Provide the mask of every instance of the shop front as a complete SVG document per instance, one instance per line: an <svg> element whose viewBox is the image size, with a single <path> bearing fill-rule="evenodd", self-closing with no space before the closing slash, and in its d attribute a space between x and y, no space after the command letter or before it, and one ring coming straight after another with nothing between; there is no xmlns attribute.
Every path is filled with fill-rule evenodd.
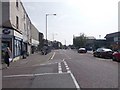
<svg viewBox="0 0 120 90"><path fill-rule="evenodd" d="M22 39L18 37L14 36L13 51L14 49L13 57L15 60L20 59L20 57L22 54Z"/></svg>
<svg viewBox="0 0 120 90"><path fill-rule="evenodd" d="M11 29L3 28L2 31L2 39L1 40L2 44L1 48L2 46L1 50L2 48L2 61L4 57L4 52L7 47L9 47L11 51L13 52L12 43L13 45L13 30ZM12 52L12 57L13 57L13 53Z"/></svg>
<svg viewBox="0 0 120 90"><path fill-rule="evenodd" d="M12 53L13 62L15 60L18 60L20 57L22 53L22 45L23 39L22 38L22 34L21 34L18 32L12 29L7 28L3 28L2 31L2 42L1 40L2 44L2 60L4 57L4 49L5 51L6 47L9 47Z"/></svg>

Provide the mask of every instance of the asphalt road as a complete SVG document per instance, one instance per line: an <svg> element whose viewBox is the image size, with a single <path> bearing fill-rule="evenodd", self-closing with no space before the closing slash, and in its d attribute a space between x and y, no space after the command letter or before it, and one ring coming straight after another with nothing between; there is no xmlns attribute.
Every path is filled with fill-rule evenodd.
<svg viewBox="0 0 120 90"><path fill-rule="evenodd" d="M94 56L90 53L83 54L79 54L75 51L71 50L56 50L54 51L53 51L49 54L45 56L38 55L30 58L29 60L25 60L19 61L13 65L8 69L3 69L3 88L77 88L74 90L81 90L78 88L118 88L118 62L114 62L110 59L105 59L93 57Z"/></svg>

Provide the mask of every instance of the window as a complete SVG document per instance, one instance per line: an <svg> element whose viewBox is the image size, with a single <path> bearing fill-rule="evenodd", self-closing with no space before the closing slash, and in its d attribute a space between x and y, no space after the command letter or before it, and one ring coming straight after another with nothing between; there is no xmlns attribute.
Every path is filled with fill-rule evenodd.
<svg viewBox="0 0 120 90"><path fill-rule="evenodd" d="M24 13L23 18L25 21L25 15Z"/></svg>
<svg viewBox="0 0 120 90"><path fill-rule="evenodd" d="M14 40L14 44L15 48L14 46L15 50L14 48L15 52L14 55L15 57L21 55L21 41L20 41L16 39Z"/></svg>
<svg viewBox="0 0 120 90"><path fill-rule="evenodd" d="M16 7L18 7L18 0L16 0Z"/></svg>
<svg viewBox="0 0 120 90"><path fill-rule="evenodd" d="M16 18L16 28L19 29L19 19L17 15Z"/></svg>
<svg viewBox="0 0 120 90"><path fill-rule="evenodd" d="M15 56L17 56L17 40L13 41L15 42Z"/></svg>
<svg viewBox="0 0 120 90"><path fill-rule="evenodd" d="M117 42L118 41L118 37L114 37L114 42Z"/></svg>
<svg viewBox="0 0 120 90"><path fill-rule="evenodd" d="M25 12L24 11L24 21L26 17Z"/></svg>

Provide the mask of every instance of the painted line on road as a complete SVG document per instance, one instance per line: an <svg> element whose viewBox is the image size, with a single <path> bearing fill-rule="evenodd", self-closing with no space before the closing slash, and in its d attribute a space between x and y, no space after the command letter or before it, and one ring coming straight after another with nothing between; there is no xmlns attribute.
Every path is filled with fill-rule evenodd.
<svg viewBox="0 0 120 90"><path fill-rule="evenodd" d="M70 73L70 70L66 62L66 60L65 62L63 58L63 61L67 71L67 73Z"/></svg>
<svg viewBox="0 0 120 90"><path fill-rule="evenodd" d="M78 90L80 90L80 87L77 82L74 76L70 70L70 69L66 61L63 59L63 61L67 71L68 74L69 72L71 76L75 85L77 89Z"/></svg>
<svg viewBox="0 0 120 90"><path fill-rule="evenodd" d="M111 63L112 59L106 59L100 58L96 58L97 60L102 61L110 61Z"/></svg>
<svg viewBox="0 0 120 90"><path fill-rule="evenodd" d="M63 73L62 70L61 63L58 63L58 73Z"/></svg>
<svg viewBox="0 0 120 90"><path fill-rule="evenodd" d="M28 77L39 76L46 75L50 75L63 74L69 74L65 72L63 73L46 73L34 74L27 74L15 75L11 75L3 76L1 77L8 78L21 77Z"/></svg>
<svg viewBox="0 0 120 90"><path fill-rule="evenodd" d="M70 72L70 74L74 82L77 89L78 90L80 90L80 87L77 82L73 74Z"/></svg>
<svg viewBox="0 0 120 90"><path fill-rule="evenodd" d="M54 52L51 58L52 59L53 59L56 53Z"/></svg>
<svg viewBox="0 0 120 90"><path fill-rule="evenodd" d="M36 66L43 66L48 65L57 64L59 62L53 62L55 63L50 63L42 64L38 64L32 65L33 67Z"/></svg>
<svg viewBox="0 0 120 90"><path fill-rule="evenodd" d="M62 61L58 62L54 62L50 63L49 62L44 64L36 64L32 65L32 67L39 66L43 66L48 65L57 64L61 62L64 62Z"/></svg>

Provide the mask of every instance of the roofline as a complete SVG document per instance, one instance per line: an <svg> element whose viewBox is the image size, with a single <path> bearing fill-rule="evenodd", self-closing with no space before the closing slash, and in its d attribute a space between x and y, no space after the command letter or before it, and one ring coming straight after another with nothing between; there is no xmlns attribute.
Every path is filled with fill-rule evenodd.
<svg viewBox="0 0 120 90"><path fill-rule="evenodd" d="M120 31L117 32L106 34L107 35L103 38L105 38L109 35L120 33Z"/></svg>

